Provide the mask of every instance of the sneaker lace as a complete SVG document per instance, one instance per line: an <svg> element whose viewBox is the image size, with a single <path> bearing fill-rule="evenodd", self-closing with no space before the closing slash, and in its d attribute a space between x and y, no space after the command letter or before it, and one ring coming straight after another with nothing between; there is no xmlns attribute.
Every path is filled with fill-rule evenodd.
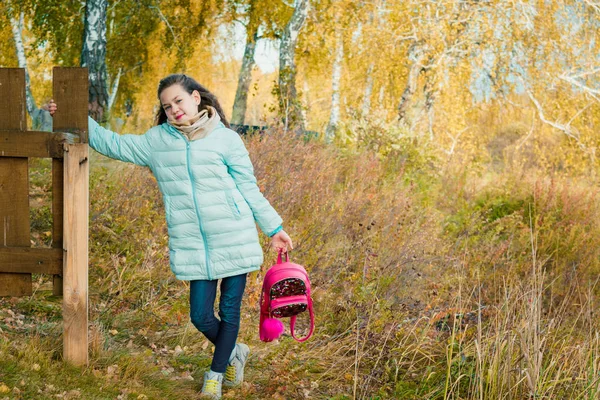
<svg viewBox="0 0 600 400"><path fill-rule="evenodd" d="M207 380L205 384L205 393L213 394L217 394L218 392L219 381L215 380Z"/></svg>
<svg viewBox="0 0 600 400"><path fill-rule="evenodd" d="M235 381L236 377L236 369L235 365L228 365L225 372L225 379L229 381Z"/></svg>

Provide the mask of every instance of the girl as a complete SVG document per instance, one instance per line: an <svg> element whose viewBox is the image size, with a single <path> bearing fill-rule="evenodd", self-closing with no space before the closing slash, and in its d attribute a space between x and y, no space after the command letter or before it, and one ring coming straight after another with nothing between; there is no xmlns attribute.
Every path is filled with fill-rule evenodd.
<svg viewBox="0 0 600 400"><path fill-rule="evenodd" d="M255 221L263 232L271 237L271 248L286 251L293 248L291 239L282 228L282 219L260 192L247 151L239 135L231 129L216 97L190 77L178 74L168 76L160 81L157 94L161 105L156 117L156 125L143 135L120 135L99 126L93 119L89 118L89 145L97 151L112 158L149 167L154 174L163 197L169 234L170 265L177 278L190 281L190 320L215 346L211 369L205 373L202 394L211 399L220 399L223 386L237 386L243 381L244 367L249 355L248 345L236 343L240 321L240 307L248 273L260 268L263 258ZM220 278L219 319L213 314L217 283ZM53 114L56 109L56 103L51 103L48 110Z"/></svg>

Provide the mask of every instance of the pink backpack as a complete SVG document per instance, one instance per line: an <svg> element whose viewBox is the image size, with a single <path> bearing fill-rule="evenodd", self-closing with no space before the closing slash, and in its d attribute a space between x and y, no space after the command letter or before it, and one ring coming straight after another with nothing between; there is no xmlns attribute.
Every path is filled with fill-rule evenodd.
<svg viewBox="0 0 600 400"><path fill-rule="evenodd" d="M311 336L314 330L314 316L309 277L303 266L289 262L288 254L286 252L286 261L282 262L281 250L278 255L277 263L270 268L265 275L262 287L260 302L261 307L259 333L261 341L268 342L278 339L284 330L283 323L278 318L290 317L290 329L292 337L299 342L304 342ZM310 318L310 328L307 336L303 338L297 338L294 331L296 316L308 309Z"/></svg>

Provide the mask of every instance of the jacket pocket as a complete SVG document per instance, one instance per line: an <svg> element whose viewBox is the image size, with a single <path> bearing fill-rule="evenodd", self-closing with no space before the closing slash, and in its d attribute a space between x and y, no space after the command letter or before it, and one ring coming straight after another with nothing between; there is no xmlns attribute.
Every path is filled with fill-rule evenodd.
<svg viewBox="0 0 600 400"><path fill-rule="evenodd" d="M240 219L241 217L241 213L239 208L233 196L233 194L231 190L227 190L226 193L227 202L228 202L230 209L233 215L236 219Z"/></svg>

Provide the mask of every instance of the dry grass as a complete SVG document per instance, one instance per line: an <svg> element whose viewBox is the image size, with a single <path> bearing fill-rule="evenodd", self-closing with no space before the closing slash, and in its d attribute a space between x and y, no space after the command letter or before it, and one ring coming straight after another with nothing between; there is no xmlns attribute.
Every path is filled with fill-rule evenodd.
<svg viewBox="0 0 600 400"><path fill-rule="evenodd" d="M244 303L240 336L253 350L244 387L227 392L226 398L435 399L591 399L600 396L599 339L596 318L600 253L600 213L597 190L582 178L575 181L521 168L490 171L455 159L443 161L416 141L397 138L390 150L376 152L361 149L345 150L272 132L267 136L246 138L261 189L285 219L285 227L296 243L291 258L307 266L313 283L317 317L316 335L306 344L296 344L288 335L277 343L262 344L257 339L258 303L262 272L251 274ZM188 284L175 280L168 268L167 240L161 200L152 176L144 169L104 162L98 155L92 175L90 256L90 366L82 371L66 368L61 364L60 301L48 295L48 281L39 276L33 298L0 300L0 392L5 384L8 398L193 398L210 360L211 347L188 321ZM265 267L274 261L273 253L267 253ZM370 142L379 151L386 144Z"/></svg>

